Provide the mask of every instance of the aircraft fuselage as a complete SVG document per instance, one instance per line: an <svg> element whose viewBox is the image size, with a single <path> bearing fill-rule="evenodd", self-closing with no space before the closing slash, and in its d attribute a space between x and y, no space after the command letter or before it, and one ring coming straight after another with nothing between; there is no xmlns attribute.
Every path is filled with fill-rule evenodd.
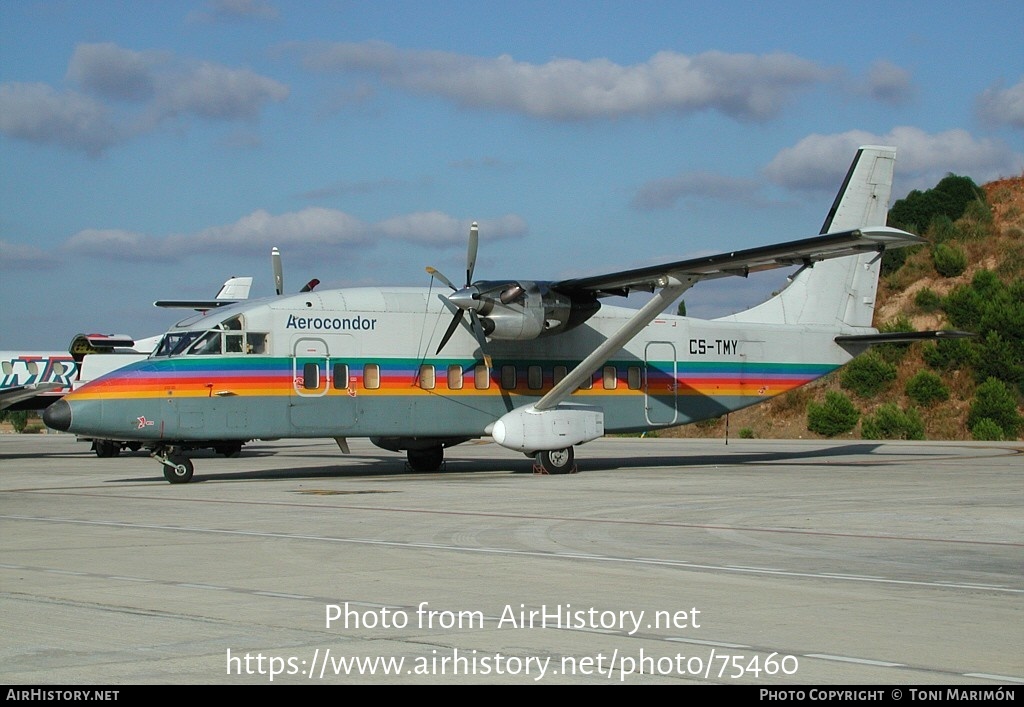
<svg viewBox="0 0 1024 707"><path fill-rule="evenodd" d="M432 352L451 315L438 293L424 288L360 288L296 295L228 307L172 330L211 344L168 355L156 355L102 377L67 396L67 429L76 433L147 442L165 442L286 437L347 437L447 439L485 437L488 425L512 409L537 401L593 348L623 325L637 310L605 306L582 325L557 337L520 341L487 341L484 353L490 357L490 368L468 326L460 327L440 355ZM837 328L729 323L662 315L592 374L569 400L602 409L605 432L631 432L683 424L714 417L752 405L825 375L850 359L850 355L833 342ZM230 328L218 329L215 325L231 320Z"/></svg>

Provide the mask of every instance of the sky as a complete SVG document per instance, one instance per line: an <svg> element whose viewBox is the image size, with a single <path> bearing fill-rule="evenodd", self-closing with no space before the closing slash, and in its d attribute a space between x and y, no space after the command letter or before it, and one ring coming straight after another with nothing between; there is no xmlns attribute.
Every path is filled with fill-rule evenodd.
<svg viewBox="0 0 1024 707"><path fill-rule="evenodd" d="M377 1L194 0L19 0L0 2L0 349L65 350L76 333L157 335L188 313L152 307L157 298L211 298L228 276L254 276L252 297L272 295L271 247L282 250L285 290L296 292L313 277L325 288L371 285L428 286L428 266L463 281L469 224L481 224L475 279L558 280L804 238L817 234L859 144L885 144L898 148L893 200L933 186L948 173L969 176L977 183L1024 174L1024 2L855 2L851 3L653 0ZM759 303L785 279L779 272L699 284L684 295L689 316L719 317Z"/></svg>

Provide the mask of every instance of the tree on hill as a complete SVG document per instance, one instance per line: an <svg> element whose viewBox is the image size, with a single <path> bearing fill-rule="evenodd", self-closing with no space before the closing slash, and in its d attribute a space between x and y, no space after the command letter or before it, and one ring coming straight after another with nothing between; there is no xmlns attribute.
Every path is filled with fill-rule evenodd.
<svg viewBox="0 0 1024 707"><path fill-rule="evenodd" d="M968 177L955 175L950 173L933 188L925 191L913 190L906 198L896 201L890 209L888 220L889 225L917 231L927 229L936 217L944 217L951 221L955 221L963 215L971 202L986 202L984 191Z"/></svg>

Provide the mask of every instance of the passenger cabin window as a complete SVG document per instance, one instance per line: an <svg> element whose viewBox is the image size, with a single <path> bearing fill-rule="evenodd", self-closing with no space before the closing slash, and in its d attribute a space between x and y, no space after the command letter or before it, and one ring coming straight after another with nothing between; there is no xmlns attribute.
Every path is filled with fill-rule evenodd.
<svg viewBox="0 0 1024 707"><path fill-rule="evenodd" d="M459 365L449 365L447 369L447 385L450 390L461 390L463 387L463 368Z"/></svg>
<svg viewBox="0 0 1024 707"><path fill-rule="evenodd" d="M627 371L627 378L628 388L631 390L639 390L642 386L642 381L641 368L637 366L630 366Z"/></svg>
<svg viewBox="0 0 1024 707"><path fill-rule="evenodd" d="M532 365L528 367L527 374L527 381L529 389L534 390L540 390L543 386L543 371L541 366L537 365Z"/></svg>
<svg viewBox="0 0 1024 707"><path fill-rule="evenodd" d="M474 384L476 389L481 390L487 390L490 386L490 372L488 367L484 364L477 364L474 368Z"/></svg>
<svg viewBox="0 0 1024 707"><path fill-rule="evenodd" d="M419 385L422 389L429 390L434 389L436 384L435 367L429 364L420 365L418 380Z"/></svg>
<svg viewBox="0 0 1024 707"><path fill-rule="evenodd" d="M553 376L552 380L553 384L557 385L560 381L566 377L568 370L566 366L562 365L555 365L553 371Z"/></svg>
<svg viewBox="0 0 1024 707"><path fill-rule="evenodd" d="M517 368L513 365L503 365L501 368L501 387L506 390L514 390L517 385Z"/></svg>
<svg viewBox="0 0 1024 707"><path fill-rule="evenodd" d="M605 366L603 369L602 378L604 390L613 390L617 388L617 372L615 366Z"/></svg>
<svg viewBox="0 0 1024 707"><path fill-rule="evenodd" d="M378 364L366 364L363 369L363 386L367 389L378 389L381 383L380 378L380 368Z"/></svg>
<svg viewBox="0 0 1024 707"><path fill-rule="evenodd" d="M333 388L343 390L349 388L349 368L347 364L337 363L333 366Z"/></svg>
<svg viewBox="0 0 1024 707"><path fill-rule="evenodd" d="M315 390L320 388L320 367L318 363L310 362L303 365L303 387L308 390Z"/></svg>
<svg viewBox="0 0 1024 707"><path fill-rule="evenodd" d="M593 385L593 374L592 374L581 383L578 389L581 390L588 390L592 389Z"/></svg>

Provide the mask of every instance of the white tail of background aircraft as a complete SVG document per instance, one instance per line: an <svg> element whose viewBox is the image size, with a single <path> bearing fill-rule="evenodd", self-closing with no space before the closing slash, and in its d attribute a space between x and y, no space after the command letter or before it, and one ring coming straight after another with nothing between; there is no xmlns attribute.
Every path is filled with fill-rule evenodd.
<svg viewBox="0 0 1024 707"><path fill-rule="evenodd" d="M536 458L536 469L555 474L575 470L574 447L608 433L653 430L715 417L767 400L837 369L882 336L871 326L880 257L886 249L921 243L917 236L885 226L893 172L894 148L869 146L860 149L818 236L774 245L557 282L511 279L473 281L478 239L476 224L470 229L465 286L459 287L433 268L426 270L453 290L445 294L426 287L372 287L302 293L230 305L184 321L168 332L152 357L85 385L46 410L44 421L55 429L141 443L164 465L165 478L174 483L188 482L194 474L189 449L267 438L333 437L345 452L348 437L367 437L384 449L406 452L410 467L421 472L441 468L445 447L488 436L497 444ZM781 294L745 312L712 321L662 313L676 298L699 281L797 265L801 267ZM605 299L641 290L654 295L640 310L602 304Z"/></svg>

